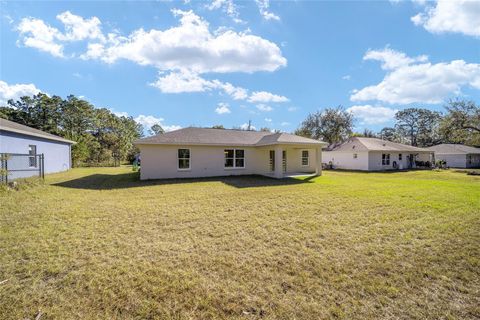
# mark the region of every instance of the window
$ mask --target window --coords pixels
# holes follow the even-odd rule
[[[357,159],[358,158],[358,154],[354,153],[353,156],[354,159]]]
[[[402,154],[399,154],[398,156],[398,160],[402,160]]]
[[[190,168],[190,149],[178,149],[178,169],[181,170],[189,170]]]
[[[274,150],[270,150],[269,153],[269,161],[270,171],[274,171],[275,169],[275,152]]]
[[[244,168],[245,166],[245,161],[244,150],[242,149],[225,149],[224,152],[225,156],[225,160],[224,167],[227,168]]]
[[[309,151],[307,150],[303,150],[302,153],[302,166],[309,166]]]
[[[29,166],[32,167],[37,167],[37,162],[36,153],[37,155],[36,149],[36,145],[29,145],[29,156],[30,154],[29,161]]]
[[[382,154],[382,165],[390,165],[390,154]]]

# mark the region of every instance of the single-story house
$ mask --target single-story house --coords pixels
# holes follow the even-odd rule
[[[43,167],[44,173],[53,173],[67,170],[71,168],[71,147],[74,142],[52,134],[7,120],[0,118],[0,154],[8,154],[7,159],[8,171],[8,179],[20,178],[38,175],[41,164],[39,155],[43,154]]]
[[[480,167],[480,148],[471,147],[459,144],[440,144],[435,146],[429,147],[428,149],[435,152],[435,159],[445,161],[448,167],[459,168],[476,168]]]
[[[430,150],[397,143],[375,138],[357,137],[352,137],[346,141],[323,152],[323,159],[326,164],[331,164],[334,168],[350,170],[378,171],[414,168],[423,165],[431,164],[434,160],[434,153]]]
[[[321,149],[326,143],[316,140],[285,133],[273,133],[269,132],[189,127],[137,140],[134,144],[140,148],[141,163],[140,176],[142,180],[149,179],[186,178],[257,174],[279,178],[296,174],[321,174]]]

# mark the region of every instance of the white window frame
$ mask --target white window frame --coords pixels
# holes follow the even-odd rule
[[[37,145],[29,145],[29,159],[28,157],[29,164],[29,168],[37,168],[38,163],[37,162]],[[34,153],[32,155],[31,152],[31,147],[35,148],[34,149]],[[33,161],[33,165],[31,165],[32,163]]]
[[[180,171],[190,171],[191,169],[191,157],[192,159],[191,149],[189,148],[177,148],[176,152],[177,154],[177,170]],[[181,159],[185,160],[186,159],[190,160],[188,161],[189,167],[187,168],[180,168],[179,166],[179,162]],[[188,150],[189,152],[189,156],[188,158],[180,158],[179,155],[179,150]]]
[[[245,149],[227,148],[225,149],[224,150],[224,159],[223,157],[224,165],[224,170],[230,170],[241,169],[245,169],[246,165],[246,154]],[[236,159],[237,161],[236,152],[238,150],[244,151],[243,152],[243,158],[237,158],[239,159],[243,159],[243,167],[236,166]],[[226,167],[225,164],[225,160],[227,159],[233,159],[233,167]],[[228,150],[233,150],[233,158],[226,158],[225,155],[225,151],[227,151]]]
[[[403,154],[401,153],[398,154],[398,159],[399,161],[403,161]]]
[[[382,154],[382,166],[390,166],[391,154]],[[388,160],[388,164],[387,162]]]
[[[307,167],[310,166],[310,160],[309,162],[310,157],[310,153],[309,150],[301,150],[301,163],[303,167]],[[307,152],[307,156],[305,157],[303,156],[303,152]],[[303,164],[303,160],[305,159],[307,160],[307,164]]]
[[[357,153],[353,153],[353,159],[357,159],[358,158],[358,154]]]

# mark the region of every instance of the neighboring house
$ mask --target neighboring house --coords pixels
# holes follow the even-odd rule
[[[137,140],[134,144],[139,147],[141,156],[141,179],[185,178],[257,174],[280,178],[290,175],[305,173],[312,173],[321,174],[321,148],[327,144],[320,141],[285,133],[278,133],[222,129],[198,128],[191,127]]]
[[[52,134],[7,120],[0,118],[0,153],[11,154],[8,158],[9,168],[8,178],[12,179],[31,176],[38,175],[40,163],[38,155],[44,154],[44,173],[53,173],[68,170],[71,166],[71,146],[74,142]]]
[[[324,163],[331,163],[334,168],[352,170],[377,171],[414,168],[421,164],[432,163],[434,159],[433,152],[427,149],[414,147],[375,138],[353,137],[343,143],[323,152]]]
[[[428,148],[428,149],[435,152],[435,160],[445,160],[447,167],[460,168],[473,168],[480,167],[480,148],[471,147],[459,144],[441,144],[434,146]]]

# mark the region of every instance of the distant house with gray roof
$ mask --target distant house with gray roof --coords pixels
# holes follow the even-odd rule
[[[134,144],[140,148],[141,166],[141,179],[191,178],[202,177],[257,174],[280,178],[295,174],[321,174],[322,153],[321,148],[327,144],[321,141],[286,133],[273,133],[269,132],[189,127],[137,140]]]
[[[37,175],[42,164],[38,160],[38,155],[43,154],[43,165],[44,173],[53,173],[67,170],[71,168],[71,146],[74,142],[52,134],[11,121],[0,118],[0,154],[8,154],[9,161],[8,174],[8,179],[22,178]]]
[[[376,171],[397,170],[415,168],[422,164],[424,165],[431,164],[434,160],[434,153],[430,150],[384,140],[375,138],[357,137],[352,137],[346,141],[323,152],[324,163],[330,164],[335,168],[349,170]]]
[[[430,147],[427,149],[434,151],[436,160],[441,160],[445,161],[448,167],[457,168],[480,168],[480,148],[473,147],[459,144],[440,144],[435,146]]]

